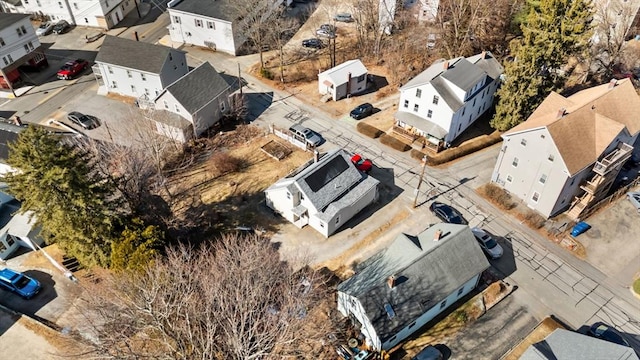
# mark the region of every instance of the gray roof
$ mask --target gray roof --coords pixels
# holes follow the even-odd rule
[[[467,58],[467,60],[476,65],[486,72],[492,79],[497,79],[503,74],[504,70],[503,66],[499,62],[492,54],[491,52],[486,52],[477,54]]]
[[[490,266],[468,226],[452,224],[440,223],[429,228],[416,236],[400,234],[388,248],[368,259],[361,266],[362,270],[338,286],[338,290],[359,299],[379,338],[384,342],[455,291],[472,278]],[[386,281],[391,274],[396,277],[397,284],[393,289],[388,287]],[[385,309],[385,304],[389,304],[396,315],[390,319]],[[443,235],[439,241],[433,241],[436,230],[441,230]]]
[[[3,29],[25,18],[27,18],[31,15],[26,14],[8,13],[0,13],[0,29]],[[19,4],[14,4],[11,2],[14,6]]]
[[[210,102],[227,89],[229,85],[224,79],[209,62],[205,62],[168,86],[165,90],[171,93],[176,100],[191,114],[195,113]]]
[[[106,35],[95,61],[97,63],[102,63],[114,65],[160,75],[163,66],[171,51],[183,52],[165,46],[136,41],[118,37]]]
[[[200,15],[215,19],[218,19],[233,22],[237,17],[240,10],[232,5],[231,0],[182,0],[177,4],[172,6],[171,9],[173,9],[188,13]]]
[[[399,110],[394,114],[394,118],[404,123],[412,126],[434,137],[439,139],[443,139],[448,133],[448,131],[440,126],[429,120],[419,116],[411,112]]]
[[[378,185],[379,181],[372,177],[368,176],[337,200],[328,205],[326,209],[323,212],[316,214],[317,217],[326,222],[330,221],[340,210],[351,205],[361,198],[365,194]]]
[[[364,65],[358,58],[354,60],[350,60],[338,65],[319,74],[318,76],[325,75],[329,78],[334,85],[340,85],[346,83],[350,75],[353,79],[354,78],[367,74],[367,69]]]
[[[638,360],[638,357],[632,348],[605,341],[567,330],[563,329],[557,329],[542,341],[529,346],[519,359],[522,360],[600,360],[604,359],[611,360]]]
[[[168,111],[164,109],[159,109],[154,112],[155,114],[151,120],[179,129],[183,130],[187,128],[192,125],[190,122],[181,116],[172,112]]]

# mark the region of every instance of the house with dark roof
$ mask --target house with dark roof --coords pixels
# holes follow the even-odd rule
[[[591,337],[575,332],[563,329],[556,329],[542,341],[530,345],[520,358],[520,360],[600,360],[604,359],[619,360],[640,360],[632,348],[614,343]]]
[[[247,27],[252,26],[250,19],[255,18],[256,14],[266,14],[271,12],[280,4],[290,5],[293,0],[266,0],[256,1],[253,7],[248,9],[239,5],[231,0],[171,0],[168,5],[168,10],[170,18],[169,33],[172,41],[175,42],[205,47],[230,54],[235,56],[246,40]]]
[[[145,100],[154,99],[169,85],[188,73],[188,69],[185,52],[165,46],[136,41],[107,35],[104,40],[95,61],[94,72],[100,84],[99,94],[113,93]]]
[[[219,122],[224,114],[228,113],[230,109],[229,99],[230,91],[230,86],[211,64],[205,62],[166,87],[154,100],[156,109],[170,112],[184,119],[189,126],[185,127],[185,121],[164,121],[174,117],[155,117],[158,132],[172,138],[183,142],[193,136],[198,136],[215,124]]]
[[[309,225],[326,237],[330,236],[350,219],[371,203],[377,200],[378,193],[377,189],[379,181],[358,169],[351,161],[351,156],[343,149],[338,149],[312,160],[286,177],[279,180],[265,191],[266,205],[300,228]]]
[[[467,58],[462,57],[436,62],[424,71],[409,81],[400,88],[400,97],[398,110],[395,114],[395,127],[423,139],[424,144],[436,150],[446,147],[493,105],[494,95],[500,84],[500,78],[504,69],[490,52],[484,52]]]
[[[338,285],[338,310],[344,315],[349,317],[365,338],[367,345],[378,351],[391,349],[475,288],[479,281],[481,275],[490,265],[468,226],[445,223],[441,223],[432,226],[417,235],[400,234],[390,246],[361,263],[353,276]]]
[[[328,96],[334,101],[363,92],[367,89],[367,80],[368,70],[359,59],[355,59],[346,61],[336,66],[318,74],[318,85],[320,94]]]
[[[629,78],[583,90],[568,97],[552,92],[530,116],[527,120],[504,133],[502,148],[498,156],[492,177],[492,181],[522,200],[529,207],[547,217],[553,216],[567,209],[570,217],[577,220],[585,210],[605,197],[625,162],[632,156],[633,146],[640,132],[640,99]]]
[[[40,234],[40,228],[35,225],[36,221],[30,212],[24,213],[20,213],[21,203],[10,195],[6,193],[6,185],[0,185],[0,259],[4,260],[11,256],[19,247],[33,248],[32,242],[38,245],[43,245],[44,241]]]

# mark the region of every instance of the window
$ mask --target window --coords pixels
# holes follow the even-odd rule
[[[421,89],[416,89],[416,98],[421,98],[421,93],[422,93]]]
[[[132,93],[136,93],[136,90],[135,85],[132,85],[130,86],[131,90]]]
[[[464,106],[462,110],[461,116],[464,116],[466,108]]]
[[[207,21],[207,27],[208,29],[212,29],[215,30],[215,23],[212,21]]]
[[[326,227],[324,225],[324,223],[320,223],[320,227],[322,228]]]
[[[165,109],[168,109],[169,107],[168,103],[165,99],[163,102]],[[287,198],[290,198],[290,196],[288,192],[287,194]]]
[[[526,139],[522,139],[521,141],[521,145],[524,146],[526,146],[527,143]]]
[[[439,101],[439,98],[436,94],[433,98],[433,104],[437,105]]]
[[[519,161],[517,157],[514,157],[513,162],[512,160],[512,165],[513,167],[517,167],[518,165],[518,161]]]
[[[73,3],[73,5],[74,9],[78,10],[79,8],[78,4],[77,3]]]
[[[404,108],[408,108],[409,106],[409,102],[408,100],[404,100]]]
[[[555,161],[554,160],[554,156],[555,155],[551,154],[548,156],[548,160],[551,162]]]
[[[366,74],[364,74],[362,75],[357,78],[357,82],[361,82],[365,80]]]
[[[575,178],[573,178],[570,184],[571,185],[573,185],[575,181]]]
[[[415,103],[413,111],[416,112],[418,112],[419,108],[419,106],[420,105],[416,104]]]
[[[142,81],[146,81],[146,75],[143,73],[141,73],[141,79]]]
[[[36,3],[38,7],[41,7],[41,3],[40,0],[36,0]]]
[[[0,47],[3,46],[5,46],[5,42],[4,42],[3,38],[0,37]]]
[[[132,78],[132,72],[130,70],[126,70],[127,76],[128,78]]]
[[[427,114],[427,118],[432,118],[432,110],[428,110]]]
[[[513,179],[511,175],[507,175],[506,180],[507,182],[512,183]]]
[[[173,54],[169,53],[169,61],[172,61],[172,55]]]
[[[340,223],[340,217],[339,214],[336,218],[335,225],[336,223],[336,225]]]
[[[62,2],[58,2],[59,8],[61,8],[62,10],[63,6]]]
[[[112,81],[111,87],[113,88],[117,88],[118,86],[117,87],[117,83],[116,81]]]
[[[409,324],[408,328],[411,329],[414,325],[415,327],[416,322],[415,321],[413,322],[410,324]]]
[[[288,191],[286,194],[287,195],[287,199],[291,199],[291,195]]]
[[[447,301],[445,300],[441,302],[440,305],[440,310],[444,309],[446,306]]]
[[[109,7],[109,3],[108,0],[106,0],[105,3],[106,7],[108,8]]]
[[[471,105],[475,107],[477,98],[474,98],[473,105]]]
[[[300,193],[300,201],[304,201],[305,199],[303,193]]]
[[[197,27],[203,27],[203,23],[201,19],[194,19],[195,25]]]
[[[20,37],[21,36],[23,35],[23,34],[21,29],[19,28],[17,28],[16,31]]]
[[[23,0],[24,4],[29,4],[28,0]]]
[[[108,67],[107,68],[109,74],[113,74],[113,70],[110,66]]]
[[[463,287],[459,289],[457,295],[458,297],[461,296],[464,291],[464,287]]]
[[[543,139],[545,139],[545,135],[543,134],[542,134],[539,136]]]
[[[87,23],[89,23],[88,18],[84,18],[85,23],[89,24]]]
[[[181,18],[178,16],[173,16],[173,22],[177,24],[181,24]]]
[[[13,60],[11,55],[9,54],[7,54],[7,58],[10,63],[13,63]]]
[[[145,88],[144,91],[145,95],[149,96],[150,94],[150,92],[148,88]]]
[[[542,174],[539,180],[540,183],[543,184],[546,182],[547,176],[544,174]]]
[[[25,52],[29,52],[29,49],[27,44],[22,45],[24,46],[24,48]]]
[[[9,63],[6,57],[4,57],[2,58],[5,65],[5,66],[8,65],[9,65]]]
[[[538,192],[534,192],[532,196],[532,201],[537,203],[539,199],[540,194]]]

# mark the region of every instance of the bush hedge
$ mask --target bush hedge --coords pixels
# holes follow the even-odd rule
[[[356,127],[357,130],[364,135],[374,139],[379,137],[385,132],[373,126],[363,122],[359,122]]]
[[[396,150],[403,152],[407,151],[411,149],[411,146],[392,136],[385,133],[383,133],[380,137],[380,141],[381,143],[390,147]]]
[[[539,229],[543,227],[546,221],[546,219],[536,212],[532,210],[528,210],[526,214],[524,216],[524,221],[531,227],[537,229]]]
[[[516,203],[512,200],[511,196],[507,191],[500,187],[492,183],[488,183],[483,187],[483,191],[485,196],[490,199],[505,210],[509,210],[515,207]]]
[[[457,147],[447,149],[433,156],[429,157],[428,165],[439,165],[456,159],[488,147],[501,141],[500,132],[496,131],[489,135],[482,135]]]

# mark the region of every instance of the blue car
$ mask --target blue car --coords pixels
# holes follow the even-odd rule
[[[16,293],[26,299],[30,299],[38,293],[41,287],[40,283],[36,280],[29,277],[19,272],[6,268],[0,271],[0,286],[8,290]]]

